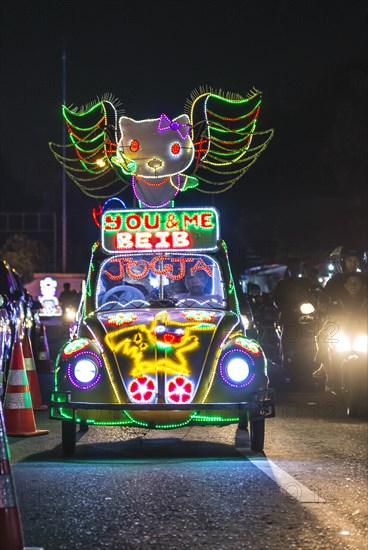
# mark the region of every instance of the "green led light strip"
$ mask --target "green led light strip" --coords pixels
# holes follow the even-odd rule
[[[102,132],[93,138],[91,139],[87,139],[88,135],[87,137],[82,139],[78,138],[79,140],[85,143],[92,143],[96,141],[98,139],[105,136],[105,132],[103,130]],[[73,134],[69,133],[70,138],[73,143],[74,146],[76,146],[76,140]]]
[[[251,121],[249,124],[242,128],[238,129],[231,129],[231,130],[225,127],[221,126],[215,126],[211,125],[210,128],[211,131],[214,131],[222,133],[229,133],[227,134],[233,133],[237,133],[239,134],[245,132],[250,126],[251,128],[252,129],[248,130],[249,133],[253,133],[255,127],[257,122],[257,118],[255,121]]]
[[[227,120],[232,122],[240,120],[247,118],[252,115],[261,104],[262,103],[262,99],[260,99],[255,105],[252,110],[244,115],[237,117],[229,118],[231,117],[224,117],[215,112],[214,112],[209,109],[207,109],[207,111],[210,115],[214,116],[223,120]],[[249,99],[253,99],[255,98],[251,98]]]
[[[66,121],[74,128],[80,131],[87,131],[92,130],[98,127],[105,119],[105,115],[102,115],[101,119],[96,123],[92,126],[83,128],[76,125],[70,120],[66,114],[66,109],[64,106],[63,111],[63,116]]]
[[[76,112],[70,109],[69,109],[65,106],[62,107],[63,111],[65,110],[67,111],[74,116],[85,116],[95,110],[103,104],[100,102],[99,102],[87,109],[86,111]]]

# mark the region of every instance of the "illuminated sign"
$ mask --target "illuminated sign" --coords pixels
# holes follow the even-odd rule
[[[219,237],[219,223],[217,210],[213,208],[202,209],[198,208],[184,208],[186,209],[134,210],[110,210],[103,213],[101,227],[102,247],[105,252],[112,253],[126,251],[130,253],[146,251],[212,251],[217,250]]]
[[[202,257],[194,257],[188,256],[184,257],[178,256],[169,256],[157,255],[149,261],[143,258],[134,259],[128,256],[113,258],[104,264],[105,266],[103,273],[108,279],[116,281],[123,279],[125,275],[131,278],[139,280],[145,278],[150,271],[154,274],[160,276],[162,275],[172,280],[179,280],[184,278],[186,273],[190,273],[192,276],[198,271],[202,271],[212,278],[212,266],[205,263]],[[187,264],[195,264],[190,266],[186,269]],[[114,272],[108,270],[112,268]]]

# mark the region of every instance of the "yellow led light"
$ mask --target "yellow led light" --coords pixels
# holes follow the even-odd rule
[[[122,399],[119,395],[118,389],[114,381],[114,380],[110,364],[105,354],[102,354],[102,358],[104,362],[108,376],[110,382],[114,392],[117,402],[118,403],[122,403]]]
[[[125,327],[106,335],[105,341],[113,352],[118,355],[120,354],[128,356],[133,360],[132,369],[130,373],[131,377],[138,377],[146,373],[158,372],[172,375],[176,374],[189,375],[191,371],[188,365],[187,354],[199,347],[199,338],[195,335],[191,333],[191,328],[196,328],[184,323],[170,321],[170,326],[177,327],[185,327],[184,333],[179,341],[163,342],[163,344],[170,344],[165,352],[165,357],[161,358],[157,358],[157,351],[160,347],[161,342],[157,340],[155,329],[158,323],[163,323],[167,316],[163,311],[162,315],[157,316],[148,327],[142,324],[131,327]]]

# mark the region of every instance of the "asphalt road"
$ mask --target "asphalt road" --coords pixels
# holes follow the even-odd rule
[[[243,549],[257,547],[275,549],[293,548],[308,549],[348,548],[362,550],[367,547],[367,425],[365,421],[346,418],[345,409],[338,399],[320,394],[283,394],[278,397],[277,418],[267,420],[265,454],[255,454],[250,450],[248,435],[235,427],[187,428],[163,431],[99,427],[78,435],[77,451],[72,459],[62,457],[60,422],[48,420],[47,413],[36,413],[37,428],[50,428],[50,435],[31,438],[9,438],[13,467],[26,544],[51,550],[96,549],[176,549],[180,548]]]
[[[277,396],[276,418],[266,421],[265,454],[255,454],[250,450],[248,433],[229,427],[196,427],[165,431],[112,427],[91,427],[87,433],[79,432],[76,453],[72,458],[64,459],[61,449],[61,424],[49,420],[47,412],[36,412],[37,427],[51,430],[47,436],[27,438],[9,438],[14,476],[27,546],[39,546],[47,550],[138,549],[245,549],[259,547],[263,549],[368,549],[367,470],[367,422],[347,417],[344,405],[337,397],[320,393],[284,393]],[[67,333],[67,326],[47,326],[51,357],[55,357],[60,341]],[[46,397],[51,387],[52,375],[40,375],[42,393]]]

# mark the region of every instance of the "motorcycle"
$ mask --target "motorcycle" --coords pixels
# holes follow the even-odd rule
[[[341,388],[341,392],[346,404],[347,410],[347,414],[352,417],[367,417],[368,413],[368,372],[367,353],[368,341],[366,320],[353,319],[347,322],[338,333],[330,335],[329,342],[329,350],[332,368],[337,388]],[[337,331],[338,325],[335,326]]]
[[[267,358],[269,364],[276,366],[280,365],[281,361],[278,338],[275,329],[276,316],[277,316],[271,293],[261,292],[260,286],[253,283],[248,283],[247,295],[254,320],[254,324],[258,334],[257,338],[261,345]]]
[[[287,310],[280,313],[275,323],[276,334],[278,338],[278,342],[282,364],[285,374],[288,383],[304,389],[306,387],[315,387],[315,382],[313,378],[313,373],[316,368],[314,360],[316,352],[315,336],[318,331],[319,319],[319,289],[312,289],[301,299],[299,303],[291,304]]]

